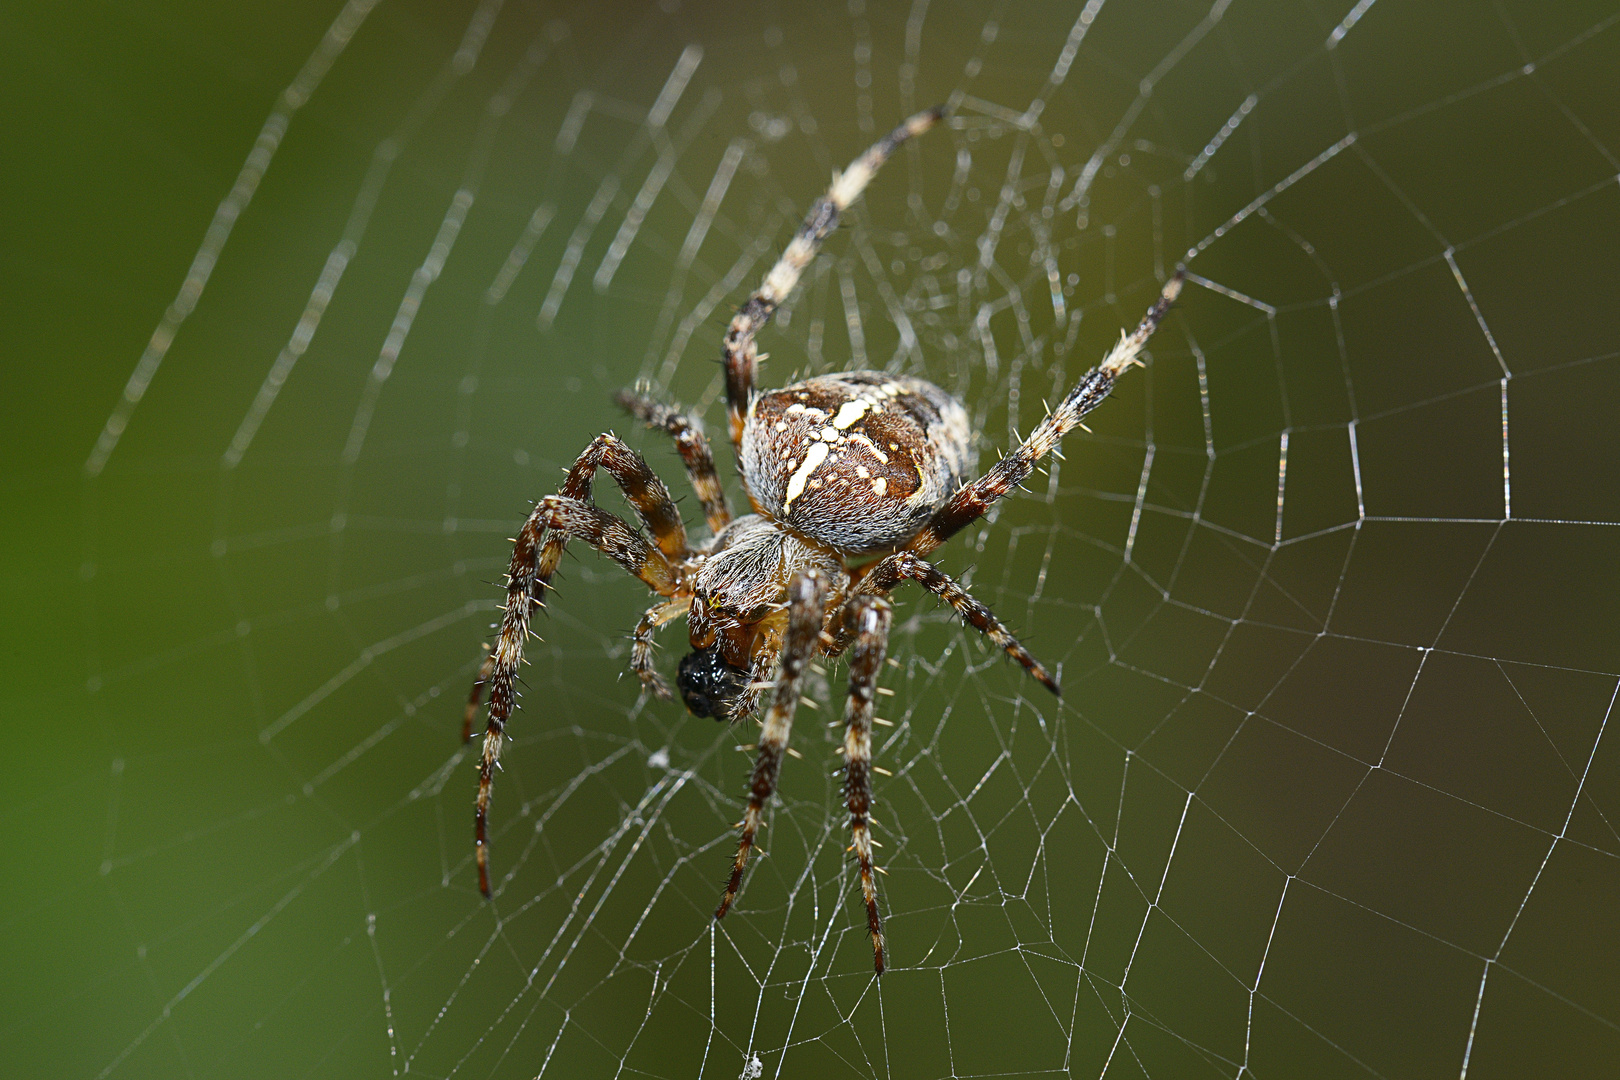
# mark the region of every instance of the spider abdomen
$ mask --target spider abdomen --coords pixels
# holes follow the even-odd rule
[[[745,481],[767,513],[800,533],[854,556],[891,550],[905,543],[976,469],[977,457],[964,407],[938,387],[919,379],[861,371],[819,377],[759,395],[752,401],[738,450]]]

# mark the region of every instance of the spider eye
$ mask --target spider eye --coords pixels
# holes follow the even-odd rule
[[[679,664],[677,682],[685,705],[692,714],[701,717],[712,716],[722,720],[729,719],[734,705],[744,692],[749,680],[749,673],[726,662],[721,656],[717,645],[688,654]]]

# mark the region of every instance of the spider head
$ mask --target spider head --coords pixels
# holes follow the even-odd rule
[[[730,719],[735,705],[744,693],[750,680],[749,672],[725,662],[717,644],[688,654],[679,663],[677,682],[683,700],[690,713],[700,717],[712,716],[722,720]]]

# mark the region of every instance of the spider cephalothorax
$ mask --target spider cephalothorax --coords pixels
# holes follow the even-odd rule
[[[678,683],[682,698],[696,715],[738,719],[753,711],[771,670],[759,660],[774,661],[780,650],[788,586],[796,573],[817,572],[829,602],[841,601],[849,589],[851,561],[895,551],[916,534],[949,495],[965,483],[977,461],[964,408],[941,390],[922,380],[854,372],[812,379],[755,397],[745,419],[738,452],[741,477],[760,511],[727,524],[693,562],[688,580],[693,601],[687,615],[692,652],[680,665]]]
[[[778,390],[756,391],[756,335],[788,295],[841,214],[900,143],[931,128],[945,115],[942,108],[917,114],[872,147],[834,180],[761,285],[736,314],[724,339],[728,424],[743,487],[755,512],[732,520],[700,422],[636,392],[618,398],[633,416],[672,435],[704,511],[711,539],[693,546],[666,487],[641,457],[611,433],[596,437],[570,470],[558,494],[541,499],[516,538],[498,644],[487,656],[467,706],[467,737],[482,689],[489,685],[489,711],[481,764],[475,830],[480,888],[488,897],[487,820],[492,780],[515,699],[514,684],[533,607],[539,606],[569,539],[583,539],[661,596],[634,631],[631,666],[646,689],[666,699],[672,692],[652,660],[657,628],[684,615],[692,651],[678,664],[677,685],[684,704],[696,715],[736,721],[753,714],[769,689],[738,849],[716,919],[724,916],[737,896],[766,804],[775,790],[806,668],[815,655],[849,655],[844,791],[877,972],[886,967],[871,840],[873,702],[891,623],[889,592],[909,580],[935,594],[1056,694],[1059,685],[987,608],[924,557],[1018,486],[1135,360],[1180,290],[1182,275],[1172,277],[1135,331],[1122,338],[1020,445],[977,479],[975,442],[962,404],[926,380],[860,371],[817,377]],[[596,469],[606,468],[634,509],[645,533],[590,501]]]

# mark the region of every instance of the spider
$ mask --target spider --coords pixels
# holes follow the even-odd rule
[[[481,892],[489,897],[487,814],[529,624],[571,538],[584,541],[647,585],[659,598],[635,626],[630,665],[646,691],[668,700],[671,689],[652,661],[656,630],[685,615],[692,650],[679,664],[676,683],[685,705],[696,716],[736,722],[754,713],[769,690],[739,843],[715,918],[724,918],[739,893],[764,812],[775,791],[807,665],[817,656],[849,655],[843,788],[877,973],[885,970],[885,946],[873,863],[871,734],[874,702],[892,620],[888,596],[900,583],[915,582],[944,601],[1056,695],[1059,683],[980,601],[924,558],[1022,483],[1134,362],[1181,289],[1183,273],[1172,276],[1133,334],[1126,334],[1020,445],[975,480],[977,453],[965,408],[943,390],[921,379],[858,371],[815,377],[778,390],[756,390],[756,335],[790,293],[838,220],[900,144],[933,128],[946,113],[941,106],[910,117],[835,177],[768,274],[731,321],[722,344],[729,432],[752,513],[732,519],[699,418],[627,390],[616,399],[633,417],[672,436],[707,521],[711,539],[693,546],[667,488],[640,455],[611,433],[596,436],[570,469],[558,493],[541,499],[516,536],[498,641],[486,656],[466,706],[466,738],[486,683],[490,697],[475,814],[476,861]],[[619,485],[646,532],[592,504],[592,482],[600,467]]]

